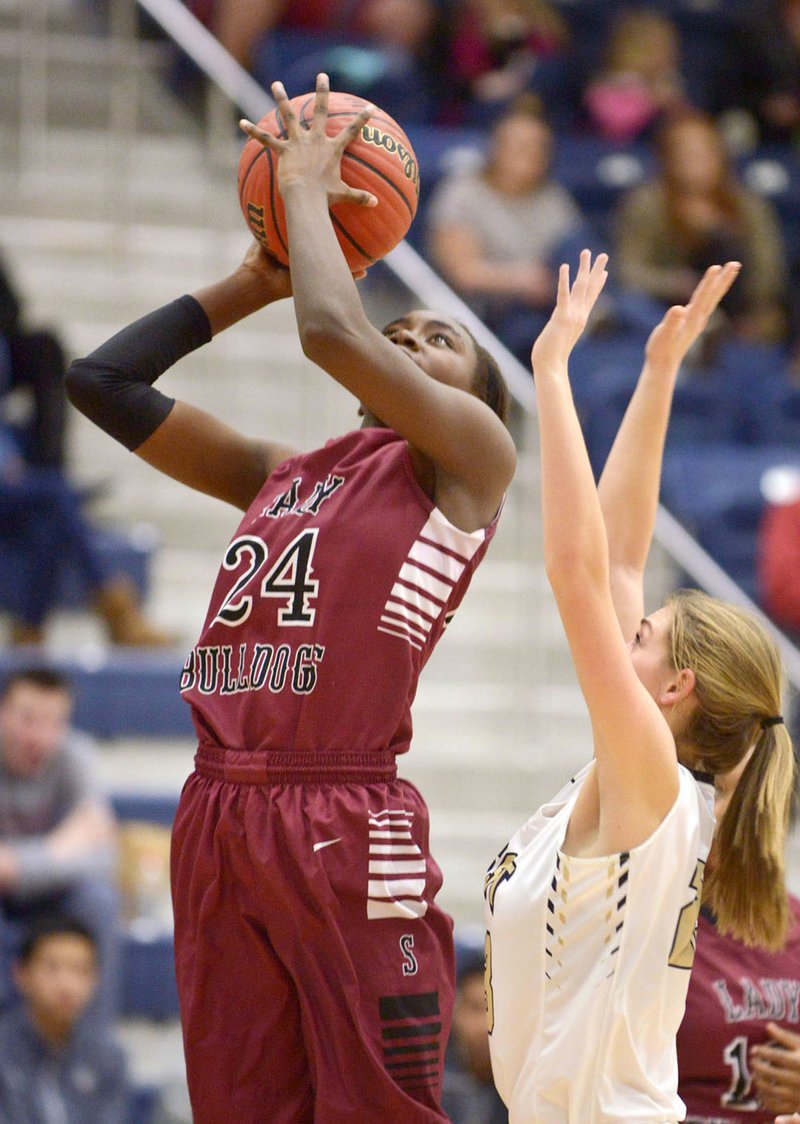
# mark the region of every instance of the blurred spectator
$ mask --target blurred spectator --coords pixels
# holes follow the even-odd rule
[[[100,793],[90,743],[70,728],[74,697],[68,681],[56,671],[31,667],[11,673],[0,695],[0,954],[6,962],[0,965],[0,987],[9,990],[9,966],[25,930],[43,916],[60,909],[82,922],[94,935],[99,950],[101,983],[93,1006],[99,1019],[108,1020],[115,1012],[119,980],[117,938],[119,906],[115,877],[116,851],[114,819],[106,799]]]
[[[546,96],[552,86],[563,88],[567,82],[565,57],[569,46],[569,30],[561,14],[548,0],[467,0],[454,8],[454,25],[448,79],[469,106],[468,115],[471,121],[481,123],[492,119],[509,105],[519,93],[543,85],[541,93]],[[549,113],[557,107],[548,105]]]
[[[767,500],[758,533],[757,554],[757,576],[760,600],[763,607],[779,627],[800,634],[800,470],[786,467],[772,470],[769,476]]]
[[[550,178],[552,133],[541,115],[537,98],[523,94],[496,123],[491,135],[487,161],[478,171],[451,176],[440,184],[430,204],[428,216],[429,247],[435,265],[495,334],[523,361],[529,364],[530,346],[549,315],[556,292],[557,269],[569,241],[574,241],[585,227],[580,211],[566,190]]]
[[[109,573],[95,546],[91,529],[81,511],[78,495],[58,469],[26,464],[11,431],[0,423],[0,543],[11,550],[16,588],[10,638],[14,644],[38,644],[43,642],[46,617],[56,604],[62,565],[67,560],[75,564],[91,594],[92,607],[102,620],[113,643],[134,646],[166,645],[173,639],[152,625],[142,613],[137,589],[127,576]]]
[[[23,1002],[0,1018],[0,1119],[6,1124],[125,1124],[129,1092],[123,1053],[106,1028],[101,1031],[83,1017],[98,984],[97,946],[89,929],[64,915],[40,921],[26,936],[14,968],[14,981]]]
[[[223,46],[267,87],[276,79],[283,81],[292,97],[314,89],[316,72],[328,72],[332,88],[370,99],[405,124],[411,121],[431,121],[437,114],[445,83],[441,64],[446,36],[445,0],[310,0],[250,0],[194,0],[192,8],[210,27]]]
[[[154,1113],[152,1124],[192,1124],[192,1113],[187,1084],[185,1080],[174,1080],[167,1083],[162,1087],[159,1100]]]
[[[726,323],[733,333],[752,341],[770,343],[783,339],[786,330],[787,268],[778,220],[770,203],[746,189],[732,171],[720,133],[711,119],[697,111],[686,111],[670,117],[662,124],[657,137],[659,170],[655,178],[622,196],[615,218],[615,260],[623,286],[656,302],[656,307],[648,306],[645,319],[652,324],[667,305],[685,302],[707,266],[721,261],[740,260],[743,266],[740,278],[721,304]]]
[[[457,985],[451,1034],[446,1053],[442,1099],[442,1107],[453,1124],[508,1124],[508,1112],[495,1088],[492,1075],[487,1024],[484,967],[484,954],[482,950],[468,948],[460,951],[457,972]]]
[[[687,1108],[686,1124],[733,1124],[744,1119],[755,1124],[773,1124],[777,1113],[789,1113],[800,1107],[800,1012],[797,1005],[800,992],[800,900],[789,895],[790,926],[786,946],[777,952],[749,946],[720,933],[709,910],[701,910],[696,937],[696,949],[689,986],[685,1014],[677,1039],[679,1070],[679,1094]],[[719,820],[753,751],[734,771],[716,778],[716,815]],[[713,847],[708,864],[714,863]]]
[[[622,10],[613,21],[602,70],[589,83],[584,94],[584,108],[590,128],[610,141],[628,143],[644,137],[666,112],[685,104],[684,84],[680,71],[680,41],[676,28],[666,16],[655,10],[643,8]]]
[[[758,0],[742,7],[734,30],[728,80],[722,84],[723,103],[720,108],[743,109],[750,113],[757,127],[757,139],[763,142],[796,142],[800,137],[800,0]]]
[[[11,392],[20,391],[29,397],[22,450],[26,459],[33,465],[64,468],[65,398],[63,379],[66,367],[63,349],[57,336],[51,330],[30,327],[25,321],[20,298],[6,265],[0,260],[0,338],[5,342],[7,359],[4,372],[0,366],[0,398],[4,398]]]

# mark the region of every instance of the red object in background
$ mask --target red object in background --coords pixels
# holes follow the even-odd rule
[[[800,632],[800,498],[791,502],[767,505],[759,528],[757,562],[758,587],[762,606],[778,625],[787,629]]]

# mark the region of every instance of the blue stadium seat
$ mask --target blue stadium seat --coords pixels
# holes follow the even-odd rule
[[[773,144],[764,146],[740,160],[738,169],[743,181],[748,188],[767,199],[775,208],[780,223],[791,272],[796,277],[800,269],[800,155],[789,146]]]
[[[19,667],[28,666],[37,660],[49,667],[56,667],[68,675],[74,685],[76,694],[75,725],[97,737],[112,738],[126,736],[193,737],[193,729],[189,708],[178,693],[183,653],[110,650],[104,653],[90,652],[70,658],[48,658],[16,648],[0,653],[0,677]]]
[[[283,82],[290,96],[313,91],[317,74],[322,71],[329,75],[332,89],[363,97],[385,110],[405,127],[408,122],[434,120],[437,108],[435,92],[424,74],[406,52],[386,47],[368,39],[334,31],[298,29],[277,29],[264,36],[253,52],[252,74],[266,90],[276,78]]]
[[[172,934],[158,933],[148,937],[128,932],[123,937],[121,974],[122,978],[121,1014],[125,1017],[139,1017],[162,1021],[177,1018],[179,1014],[177,988],[175,976],[173,944]]]
[[[553,171],[555,179],[570,191],[586,217],[605,237],[609,232],[609,221],[620,196],[646,179],[654,169],[654,156],[650,146],[640,143],[625,145],[615,144],[603,138],[578,132],[560,133],[555,139]]]
[[[662,499],[664,504],[687,528],[710,554],[753,599],[757,599],[755,563],[758,529],[764,505],[760,481],[766,469],[781,464],[792,464],[800,469],[800,447],[780,445],[748,446],[730,443],[710,444],[686,445],[667,450],[662,475]]]
[[[156,794],[120,791],[112,794],[111,799],[114,812],[119,820],[138,820],[169,827],[172,826],[177,808],[178,796],[171,794]]]
[[[155,531],[148,525],[141,525],[129,531],[98,529],[93,532],[94,545],[108,572],[114,574],[125,574],[131,578],[142,596],[146,595],[149,585],[149,570],[151,557],[156,544]],[[16,545],[0,540],[0,611],[13,611],[18,595],[18,588],[16,580],[19,552]],[[60,569],[58,603],[63,608],[79,608],[87,603],[88,591],[75,567],[68,563]]]
[[[150,929],[146,923],[133,924],[122,933],[122,981],[121,1012],[124,1017],[137,1017],[164,1020],[178,1017],[178,1001],[174,967],[173,940],[171,932],[165,932],[160,926]],[[153,794],[119,791],[112,794],[112,806],[120,821],[142,821],[168,827],[172,826],[177,806],[178,794]]]
[[[126,1124],[149,1124],[153,1121],[155,1112],[159,1099],[159,1090],[157,1086],[149,1085],[135,1085],[131,1091],[126,1118]]]

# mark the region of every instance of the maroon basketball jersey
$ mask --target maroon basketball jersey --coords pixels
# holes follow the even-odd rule
[[[199,738],[227,748],[297,752],[407,750],[411,735],[410,709],[421,670],[462,597],[494,533],[497,519],[487,528],[469,534],[453,527],[425,494],[416,481],[406,441],[389,429],[365,428],[328,442],[323,448],[287,460],[271,474],[241,522],[225,554],[200,639],[185,663],[180,689],[191,706]]]
[[[696,951],[688,993],[685,1017],[677,1038],[679,1073],[679,1093],[687,1107],[686,1124],[772,1124],[776,1115],[758,1108],[750,1067],[750,1048],[767,1040],[766,1024],[771,1021],[800,1033],[800,901],[790,897],[791,916],[789,937],[785,948],[777,953],[744,946],[731,938],[721,936],[712,922],[701,913],[698,926]]]

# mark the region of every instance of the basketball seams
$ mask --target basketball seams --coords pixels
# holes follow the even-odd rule
[[[407,208],[412,219],[416,212],[416,208],[412,206],[402,189],[384,172],[371,162],[351,152],[345,151],[342,158],[356,163],[367,169],[388,185],[398,196]]]
[[[269,200],[273,226],[283,251],[286,256],[286,262],[283,264],[288,264],[288,258],[289,254],[288,245],[281,232],[281,226],[278,218],[276,202],[276,182],[277,178],[276,171],[276,162],[273,161],[272,154],[269,150],[265,150],[268,156],[269,172]]]
[[[376,258],[371,255],[357,242],[353,236],[341,222],[332,211],[329,210],[330,217],[334,226],[362,257],[363,263],[349,263],[352,265],[361,265],[368,266],[375,263]]]
[[[240,179],[239,190],[239,196],[240,206],[244,206],[243,192],[249,176],[260,156],[264,155],[266,150],[261,146],[259,142],[251,141],[247,143],[258,145],[258,149],[244,174]]]

